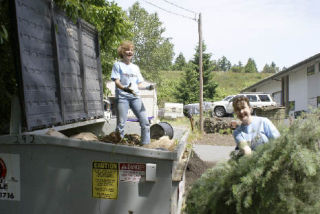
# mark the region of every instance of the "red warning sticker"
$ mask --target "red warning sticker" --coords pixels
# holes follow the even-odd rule
[[[0,200],[10,200],[19,201],[20,199],[20,155],[18,154],[12,154],[0,153]]]
[[[146,171],[146,165],[141,163],[120,163],[120,172],[119,174],[121,183],[122,182],[140,182],[145,181]]]

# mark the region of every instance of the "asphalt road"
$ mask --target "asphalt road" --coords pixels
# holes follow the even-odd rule
[[[222,146],[204,145],[194,144],[193,147],[194,152],[198,155],[201,160],[211,163],[215,163],[220,161],[224,161],[229,159],[229,156],[230,152],[234,151],[235,147],[233,146]]]

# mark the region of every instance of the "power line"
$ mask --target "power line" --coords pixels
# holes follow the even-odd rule
[[[197,12],[184,8],[174,3],[170,2],[166,0],[161,0],[176,7],[191,13],[197,14]]]
[[[196,21],[197,21],[196,18],[193,18],[189,16],[187,16],[173,12],[158,6],[146,0],[142,0],[145,2],[153,6],[166,12],[171,14],[179,16],[185,18],[190,19]]]

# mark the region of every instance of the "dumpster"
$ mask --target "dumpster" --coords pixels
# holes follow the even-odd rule
[[[107,135],[111,125],[104,118],[102,79],[97,32],[91,25],[79,19],[76,24],[67,17],[48,0],[15,0],[15,17],[19,50],[19,59],[21,84],[19,84],[20,94],[12,100],[10,134],[0,136],[0,201],[1,213],[8,214],[57,214],[87,213],[94,214],[106,213],[115,214],[143,214],[180,213],[184,189],[184,174],[188,158],[186,150],[186,140],[188,132],[184,130],[176,131],[174,137],[178,142],[175,151],[168,151],[132,146],[121,145],[92,140],[88,141],[69,138],[71,135],[82,132],[91,132],[98,136]],[[50,136],[46,134],[51,128],[60,132],[62,136]],[[131,123],[130,126],[137,126],[139,123]]]
[[[24,213],[28,214],[61,213],[110,213],[114,214],[121,213],[157,214],[178,213],[181,207],[184,189],[184,172],[187,161],[183,157],[187,133],[183,135],[176,150],[172,152],[153,149],[112,144],[96,141],[85,141],[67,138],[62,138],[37,134],[29,133],[27,134],[0,136],[0,159],[5,165],[1,171],[6,171],[6,175],[0,178],[0,201],[1,213]],[[89,124],[86,129],[93,131]],[[179,167],[181,163],[185,165]]]

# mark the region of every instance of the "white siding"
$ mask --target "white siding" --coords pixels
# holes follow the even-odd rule
[[[259,92],[270,93],[268,94],[275,95],[273,98],[276,103],[280,105],[281,101],[281,81],[275,80],[270,80],[261,85],[259,85],[256,89],[256,91]]]
[[[261,84],[256,86],[255,88],[256,90],[254,91],[259,92],[268,93],[272,95],[275,102],[279,105],[280,105],[281,101],[281,81],[279,80],[269,80],[265,82],[264,82]]]
[[[304,65],[303,67],[298,69],[294,72],[289,73],[289,102],[291,101],[295,101],[295,107],[294,111],[298,111],[307,109],[307,85],[306,72],[306,68]]]
[[[315,74],[307,76],[308,86],[308,107],[316,108],[317,106],[317,97],[320,96],[320,76],[319,67],[319,63],[318,63],[316,64],[315,65]]]
[[[295,107],[294,111],[306,111],[310,110],[310,107],[320,107],[320,103],[317,103],[319,99],[320,95],[320,53],[310,58],[295,65],[299,66],[294,66],[290,69],[280,75],[277,75],[276,78],[278,79],[287,75],[289,76],[289,101],[295,101]],[[275,80],[269,79],[258,84],[253,88],[251,90],[259,91],[272,94],[274,99],[277,103],[280,103],[281,97],[281,82]],[[315,73],[308,76],[307,73],[307,67],[315,64]]]

